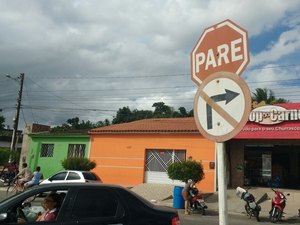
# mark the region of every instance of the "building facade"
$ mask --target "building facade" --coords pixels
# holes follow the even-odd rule
[[[45,132],[41,133],[33,133],[29,134],[28,149],[27,158],[27,162],[33,171],[36,167],[36,166],[40,166],[44,177],[48,177],[53,174],[63,169],[62,164],[63,160],[69,157],[89,157],[90,137],[87,131],[68,131],[70,132],[58,133]]]
[[[266,105],[253,109],[249,117],[249,121],[240,133],[234,138],[227,142],[227,147],[229,158],[228,162],[230,171],[230,185],[234,187],[242,185],[259,186],[275,186],[287,188],[300,188],[300,168],[299,164],[300,160],[300,103],[284,103],[286,104]]]
[[[213,192],[217,190],[216,169],[217,165],[215,143],[204,138],[200,133],[193,118],[161,118],[159,119],[147,119],[93,129],[86,133],[69,134],[33,133],[29,134],[27,161],[33,170],[37,165],[42,167],[43,172],[46,177],[62,169],[61,160],[74,155],[88,157],[98,164],[94,170],[102,179],[106,183],[117,184],[127,186],[131,186],[143,183],[161,183],[176,184],[180,182],[170,180],[167,175],[167,168],[170,163],[192,159],[201,162],[204,169],[205,176],[198,187],[205,192]],[[227,181],[229,187],[246,186],[244,185],[266,187],[275,186],[287,188],[300,188],[300,103],[287,103],[270,106],[263,106],[253,109],[243,130],[233,138],[226,142]]]
[[[126,186],[131,186],[143,183],[160,183],[177,184],[180,182],[170,180],[167,175],[167,166],[173,162],[192,159],[201,162],[203,166],[205,177],[199,184],[199,188],[206,192],[211,192],[215,191],[215,147],[214,143],[204,138],[200,135],[193,118],[173,118],[161,119],[148,119],[136,121],[128,123],[113,125],[90,130],[91,142],[90,159],[98,162],[95,171],[102,179],[106,183],[120,184]]]

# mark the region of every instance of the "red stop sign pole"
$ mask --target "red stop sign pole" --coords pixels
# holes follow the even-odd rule
[[[214,73],[222,71],[231,72],[240,75],[245,69],[249,62],[248,39],[247,31],[237,25],[230,20],[226,20],[205,29],[196,44],[191,54],[191,78],[197,85],[201,84],[205,78]]]

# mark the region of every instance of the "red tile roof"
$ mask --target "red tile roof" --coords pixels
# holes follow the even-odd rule
[[[193,117],[189,117],[187,118],[164,118],[146,119],[130,122],[129,123],[115,124],[114,125],[97,128],[91,130],[88,132],[94,134],[97,133],[200,133],[196,125],[195,121]]]

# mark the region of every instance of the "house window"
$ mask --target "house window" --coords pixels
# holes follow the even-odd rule
[[[53,157],[54,144],[42,144],[41,146],[41,150],[40,157]]]
[[[185,161],[186,155],[186,151],[184,150],[179,150],[173,149],[175,150],[167,149],[163,149],[159,150],[153,149],[146,149],[146,159],[145,170],[147,171],[166,172],[168,167],[171,163]]]
[[[68,151],[68,158],[73,157],[84,157],[85,155],[85,151],[86,145],[84,144],[69,144]]]

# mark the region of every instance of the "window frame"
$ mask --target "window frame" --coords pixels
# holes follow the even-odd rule
[[[74,144],[70,143],[68,146],[68,149],[67,158],[74,157],[84,158],[86,153],[85,151],[86,149],[86,144]]]
[[[43,158],[50,158],[54,157],[54,151],[55,145],[51,143],[42,143],[40,149],[40,157]],[[46,153],[43,152],[46,151]]]

